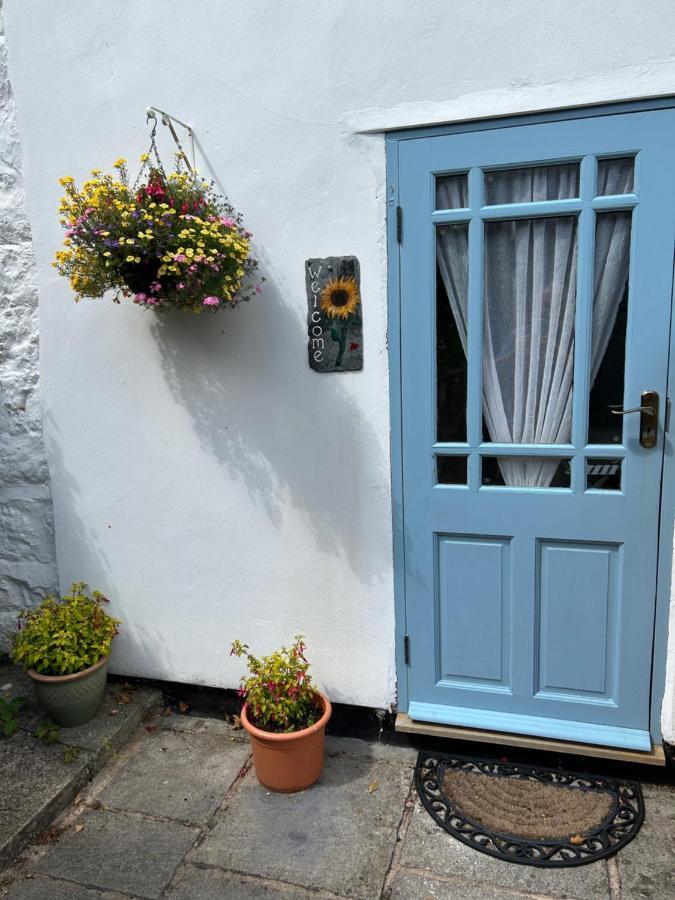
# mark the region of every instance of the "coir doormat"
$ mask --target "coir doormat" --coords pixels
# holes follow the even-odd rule
[[[433,755],[421,752],[416,764],[416,786],[423,805],[436,822],[454,837],[475,850],[514,863],[553,868],[584,865],[614,854],[634,838],[644,821],[644,801],[640,785],[636,783],[566,771],[470,757]]]

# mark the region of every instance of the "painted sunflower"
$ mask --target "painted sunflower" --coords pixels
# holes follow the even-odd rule
[[[361,301],[359,289],[353,277],[341,277],[332,280],[326,284],[321,293],[321,310],[331,319],[339,318],[346,319],[355,312]]]

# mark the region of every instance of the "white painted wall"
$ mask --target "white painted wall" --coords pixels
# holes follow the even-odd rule
[[[11,68],[23,141],[40,292],[45,428],[53,480],[61,579],[83,578],[111,593],[125,625],[113,659],[116,671],[233,687],[241,668],[224,650],[235,635],[266,651],[299,628],[305,630],[319,681],[337,701],[383,706],[395,700],[386,321],[385,172],[383,136],[361,130],[675,92],[675,7],[668,1],[586,0],[551,5],[532,0],[439,4],[430,0],[278,4],[253,0],[249,3],[101,0],[80,4],[9,0],[6,15]],[[82,177],[90,166],[106,167],[120,154],[133,158],[145,149],[144,107],[154,104],[192,123],[199,138],[203,172],[216,178],[247,218],[268,280],[264,295],[251,305],[220,317],[161,319],[138,309],[94,302],[75,305],[49,265],[61,237],[56,215],[60,174]],[[365,321],[365,369],[361,374],[318,376],[306,362],[304,259],[331,254],[356,254],[361,263]],[[673,714],[663,726],[673,739]]]

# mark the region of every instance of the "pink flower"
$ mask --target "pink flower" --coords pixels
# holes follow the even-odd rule
[[[160,291],[162,287],[161,283],[157,281],[155,281],[151,283],[150,288],[151,292],[156,293]]]
[[[236,223],[235,222],[232,218],[228,217],[221,217],[220,221],[224,225],[228,227],[235,227]]]
[[[136,293],[133,301],[139,303],[146,302],[148,298],[146,294],[144,293]]]
[[[203,299],[202,304],[203,306],[214,307],[220,305],[220,298],[213,296],[208,296]]]
[[[178,289],[182,290],[186,287],[185,286],[184,282],[178,282],[177,287]]]

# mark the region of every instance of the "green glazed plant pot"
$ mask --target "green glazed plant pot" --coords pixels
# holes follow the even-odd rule
[[[91,719],[99,708],[103,699],[106,684],[108,656],[104,656],[92,666],[80,672],[61,676],[50,676],[39,673],[30,668],[27,673],[33,681],[39,703],[45,712],[59,725],[65,727],[72,727],[83,724]]]

